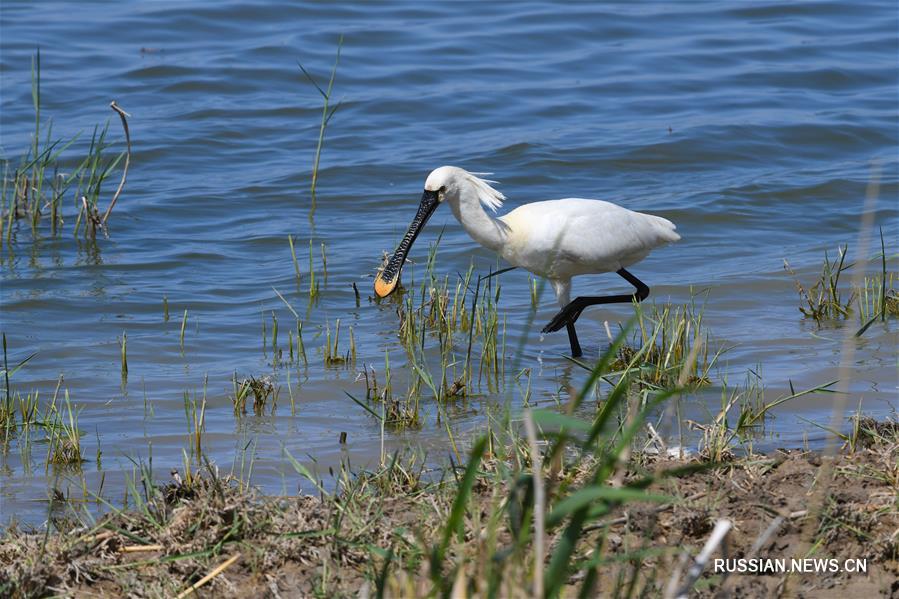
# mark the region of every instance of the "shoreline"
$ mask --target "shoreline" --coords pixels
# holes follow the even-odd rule
[[[173,480],[150,491],[144,504],[108,514],[91,526],[64,518],[50,530],[21,531],[13,524],[0,535],[0,588],[5,596],[175,596],[200,583],[199,596],[419,596],[439,593],[432,567],[452,574],[444,589],[473,596],[527,596],[532,591],[534,538],[528,531],[534,501],[521,476],[530,471],[527,448],[509,446],[483,458],[471,483],[460,519],[449,525],[467,481],[460,468],[443,470],[441,480],[426,481],[413,462],[399,456],[376,472],[335,472],[338,491],[331,495],[268,497],[208,466],[203,474],[173,472]],[[712,596],[723,588],[740,596],[779,596],[787,591],[828,597],[830,593],[896,596],[899,577],[899,423],[868,421],[852,452],[844,449],[831,460],[819,453],[794,449],[747,455],[712,464],[697,456],[679,461],[647,453],[634,453],[606,487],[628,489],[651,474],[647,501],[611,501],[603,516],[580,530],[574,549],[579,566],[568,571],[561,596],[573,595],[595,571],[600,595],[611,595],[609,588],[660,596],[678,571],[682,576],[722,519],[730,523],[726,556],[718,546],[693,587],[700,596]],[[542,473],[551,499],[584,485],[593,462],[583,462]],[[552,527],[554,514],[547,509],[545,555],[552,555],[566,527]],[[497,560],[504,560],[502,576],[495,577]],[[849,570],[863,562],[866,574]]]

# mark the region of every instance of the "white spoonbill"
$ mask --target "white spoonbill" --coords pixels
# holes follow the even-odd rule
[[[505,196],[476,175],[457,167],[443,166],[431,172],[426,181],[417,213],[392,257],[375,279],[374,288],[378,297],[385,297],[395,290],[408,252],[429,218],[441,203],[446,202],[459,222],[472,238],[483,246],[495,251],[512,266],[523,268],[551,282],[561,309],[543,330],[545,334],[567,327],[572,355],[576,357],[582,354],[574,325],[584,308],[597,304],[640,302],[649,295],[649,287],[625,269],[641,261],[655,248],[680,239],[673,222],[661,217],[632,211],[608,202],[589,199],[571,198],[529,203],[499,217],[492,216],[485,208],[494,212],[501,207]],[[572,276],[615,272],[635,287],[634,295],[585,296],[570,298]]]

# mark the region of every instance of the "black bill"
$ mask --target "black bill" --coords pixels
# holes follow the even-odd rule
[[[396,288],[399,282],[400,274],[408,253],[417,237],[439,204],[438,192],[425,190],[422,196],[418,210],[405,235],[387,264],[375,279],[374,288],[378,297],[385,297],[391,294]]]

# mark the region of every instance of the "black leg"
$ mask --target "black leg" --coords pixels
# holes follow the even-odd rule
[[[639,303],[647,298],[650,293],[649,287],[628,271],[623,268],[615,272],[618,274],[630,283],[636,288],[636,292],[633,297],[633,300]]]
[[[569,322],[565,324],[567,329],[571,350],[571,355],[576,358],[582,356],[582,352],[577,336],[574,324],[573,322]]]
[[[604,296],[587,296],[577,297],[564,307],[560,311],[543,330],[543,333],[558,331],[564,326],[572,325],[569,329],[569,335],[571,339],[574,324],[584,309],[589,306],[603,304],[641,302],[649,296],[650,290],[645,284],[623,268],[615,272],[635,287],[636,291],[632,296],[624,294]],[[574,343],[572,343],[572,351],[574,351]]]

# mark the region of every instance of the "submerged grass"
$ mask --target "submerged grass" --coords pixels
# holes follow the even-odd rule
[[[692,387],[707,384],[711,381],[711,372],[726,348],[710,349],[709,334],[703,322],[705,304],[698,307],[692,303],[680,305],[648,303],[635,304],[636,324],[634,331],[627,343],[622,344],[612,365],[613,371],[631,373],[635,384],[642,388],[658,389],[672,386],[683,376],[683,384]],[[588,370],[588,365],[582,362],[576,362]],[[683,370],[689,364],[689,371]]]
[[[832,260],[826,250],[820,277],[810,286],[806,287],[799,281],[785,259],[784,268],[794,277],[797,289],[803,303],[799,308],[803,315],[818,322],[848,317],[854,294],[845,297],[839,285],[840,277],[844,271],[850,268],[851,264],[845,264],[848,246],[838,246],[837,257]]]
[[[337,319],[335,323],[333,342],[331,332],[330,324],[326,324],[325,346],[322,351],[325,366],[339,366],[343,365],[350,366],[355,364],[356,360],[356,348],[353,327],[349,327],[349,340],[348,347],[344,353],[339,348],[340,324],[340,319]]]
[[[676,596],[725,590],[729,582],[704,570],[704,563],[692,558],[717,530],[726,530],[728,550],[741,554],[775,546],[788,553],[798,543],[795,524],[809,517],[795,486],[814,487],[817,473],[813,458],[801,452],[683,461],[632,451],[651,415],[682,391],[676,387],[651,394],[647,403],[634,402],[626,376],[614,377],[611,367],[630,332],[624,328],[564,410],[526,411],[523,428],[507,414],[485,435],[473,440],[466,461],[438,471],[425,470],[420,454],[399,451],[373,470],[357,470],[345,459],[329,484],[294,460],[298,482],[314,494],[294,497],[262,497],[246,483],[244,459],[235,473],[224,474],[207,460],[188,457],[165,484],[154,479],[152,461],[135,460],[126,495],[130,510],[115,508],[96,521],[75,504],[63,503],[67,516],[53,519],[54,533],[27,533],[12,525],[0,538],[0,591],[9,596],[100,593],[177,596],[202,586],[217,597],[293,592],[306,596],[616,596]],[[899,556],[899,547],[890,534],[899,524],[895,495],[899,487],[899,426],[859,419],[854,453],[838,459],[836,483],[816,536],[821,552],[840,557],[869,557],[868,584],[887,584]],[[591,419],[572,417],[592,395],[596,382],[611,375],[614,382]],[[736,583],[735,594],[763,594],[760,579],[750,576]],[[853,579],[837,575],[827,576],[829,586],[851,585]],[[864,480],[864,497],[857,502],[845,497]],[[739,401],[730,399],[722,410],[722,421]],[[369,382],[373,396],[385,387]],[[235,389],[251,385],[234,377]],[[783,472],[791,473],[782,487]]]
[[[889,272],[884,274],[878,273],[871,277],[864,277],[863,286],[859,289],[857,297],[858,313],[862,322],[867,322],[873,319],[882,319],[899,316],[899,296],[895,288],[897,273]]]
[[[382,306],[395,308],[398,324],[397,338],[405,356],[405,363],[401,369],[406,387],[405,393],[395,395],[389,355],[385,355],[385,386],[379,386],[378,375],[372,365],[364,365],[357,378],[366,382],[366,401],[353,399],[384,424],[394,429],[421,426],[424,422],[423,406],[436,406],[437,424],[447,427],[445,404],[481,393],[500,393],[505,385],[505,316],[500,316],[498,306],[501,290],[496,274],[478,277],[473,264],[453,282],[449,276],[438,277],[433,271],[442,234],[431,246],[422,281],[416,285],[414,278],[410,284],[387,298],[374,300]],[[347,356],[330,347],[330,328],[325,354],[344,364]],[[432,401],[422,401],[425,393],[430,393]]]
[[[270,413],[274,414],[279,394],[279,390],[271,376],[251,377],[238,381],[236,372],[232,378],[233,392],[231,398],[235,416],[241,416],[247,413],[246,405],[251,393],[253,398],[252,409],[255,416],[263,416],[266,410],[270,405]]]
[[[859,284],[849,285],[848,289],[840,281],[841,274],[854,266],[845,262],[848,246],[838,246],[838,257],[833,259],[825,252],[821,275],[812,285],[804,285],[785,259],[784,267],[794,279],[801,301],[799,309],[806,318],[812,319],[819,325],[826,322],[848,319],[853,313],[857,315],[862,326],[855,335],[860,336],[875,322],[899,315],[899,297],[894,287],[897,274],[887,269],[887,250],[882,229],[880,235],[881,249],[878,261],[879,270],[873,276],[860,278]]]
[[[82,435],[77,426],[77,412],[73,407],[69,397],[69,393],[66,388],[64,396],[66,411],[65,417],[61,412],[56,412],[56,419],[51,429],[47,459],[47,464],[57,465],[78,466],[84,461],[80,439]]]
[[[81,408],[71,400],[68,388],[64,386],[64,380],[60,376],[49,402],[42,402],[38,391],[22,392],[13,389],[8,382],[0,409],[0,453],[7,454],[12,439],[16,441],[20,450],[24,467],[29,470],[31,450],[35,443],[46,445],[45,470],[49,471],[50,467],[59,468],[79,469],[85,460],[81,438],[83,434],[78,424]],[[11,370],[5,367],[5,377],[11,377],[32,358],[33,353]],[[8,360],[4,354],[4,364]]]
[[[417,429],[423,424],[422,403],[422,378],[417,372],[409,376],[406,392],[401,395],[395,395],[391,369],[389,352],[385,350],[384,365],[384,380],[383,385],[379,384],[377,370],[370,365],[363,364],[363,368],[356,377],[364,381],[366,389],[365,402],[361,401],[351,394],[347,394],[351,399],[382,424],[382,426],[392,430]]]
[[[792,381],[788,384],[791,392],[767,401],[761,377],[757,371],[749,370],[746,375],[745,383],[731,388],[725,379],[721,392],[721,407],[717,414],[713,414],[707,424],[688,421],[689,425],[703,434],[699,442],[699,456],[716,464],[733,459],[738,448],[744,453],[752,453],[751,441],[764,433],[766,421],[773,416],[773,409],[780,405],[797,398],[814,394],[826,394],[835,392],[833,388],[838,381],[831,381],[803,390],[795,391]]]
[[[759,375],[740,388],[722,388],[721,410],[704,429],[699,460],[684,464],[634,452],[654,416],[685,392],[708,382],[722,350],[711,349],[702,310],[694,305],[637,305],[634,324],[624,327],[595,365],[582,364],[590,375],[561,410],[531,410],[530,368],[512,368],[526,408],[523,434],[507,406],[499,419],[488,410],[486,433],[474,440],[464,463],[447,415],[455,402],[482,392],[497,397],[506,383],[505,319],[498,309],[502,291],[497,271],[481,275],[472,266],[457,278],[435,276],[434,268],[439,241],[431,247],[423,279],[390,305],[396,306],[406,391],[401,393],[386,350],[381,384],[374,368],[363,363],[366,399],[357,401],[383,427],[402,429],[425,426],[424,404],[436,406],[437,424],[444,424],[455,459],[448,468],[426,473],[419,455],[382,456],[376,471],[356,471],[346,459],[330,487],[286,453],[304,485],[310,483],[316,496],[261,498],[250,488],[245,445],[237,475],[222,476],[205,453],[207,381],[201,395],[184,392],[187,440],[182,467],[164,486],[155,481],[152,460],[133,459],[134,473],[126,482],[124,504],[133,510],[116,509],[98,492],[95,499],[112,510],[97,523],[57,491],[69,517],[50,521],[59,535],[22,535],[13,525],[0,540],[0,595],[86,592],[182,597],[206,586],[215,594],[259,594],[283,590],[321,596],[354,592],[384,596],[590,596],[685,595],[693,590],[704,564],[683,554],[684,543],[697,545],[725,509],[712,501],[695,504],[705,495],[732,493],[745,485],[744,503],[756,506],[755,486],[761,475],[777,469],[777,458],[736,461],[733,447],[758,432],[777,405],[807,394],[828,391],[833,382],[766,401]],[[899,485],[896,426],[864,420],[859,412],[845,440],[850,451],[865,455],[864,468],[846,462],[844,473],[894,492],[890,502],[873,503],[875,517],[833,499],[817,533],[822,547],[835,548],[852,533],[881,560],[897,560],[895,528],[898,518],[894,497]],[[5,441],[39,430],[48,446],[46,466],[77,468],[85,461],[77,408],[60,385],[43,411],[37,393],[13,393],[9,379],[30,357],[10,368],[3,335],[5,395],[0,416]],[[57,174],[54,161],[61,151],[47,128],[42,146],[39,54],[33,91],[36,119],[34,143],[24,167],[2,182],[7,240],[15,220],[27,217],[35,231],[47,206],[53,233],[62,222],[60,200],[76,179]],[[847,296],[839,285],[847,248],[834,261],[826,254],[820,281],[799,289],[805,316],[818,320],[848,317],[854,297],[864,325],[896,313],[893,272],[887,275],[884,249],[881,273]],[[92,236],[102,228],[124,184],[129,154],[105,157],[107,128],[95,129],[88,157],[77,171],[79,226]],[[254,415],[274,414],[280,389],[271,375],[239,379],[234,373],[232,403],[235,416],[245,415],[251,397]],[[324,366],[355,366],[357,349],[351,326],[347,349],[340,346],[340,321],[325,324]],[[275,312],[262,309],[262,348],[273,352],[273,366],[282,365],[283,326]],[[326,92],[304,71],[325,99],[313,168],[311,218],[326,126],[337,108],[328,108],[341,44]],[[302,319],[280,292],[274,290],[296,319],[296,329],[286,325],[289,362],[306,364]],[[326,246],[320,242],[321,276],[316,280],[313,239],[309,238],[309,309],[328,280]],[[100,188],[124,157],[122,181],[102,219],[99,215]],[[711,472],[689,496],[680,479]],[[288,237],[298,292],[302,281],[293,236]],[[128,376],[127,339],[123,331],[120,343],[122,378]],[[599,400],[588,419],[574,416],[593,397]],[[759,537],[733,540],[742,552],[759,543]],[[536,280],[531,283],[531,307],[535,311],[540,297]],[[185,309],[178,342],[183,352],[188,313]],[[700,583],[713,588],[722,581],[709,577]],[[774,513],[788,498],[765,506]],[[125,114],[114,107],[122,120],[130,150]],[[168,320],[168,299],[163,297],[164,321]],[[675,514],[667,525],[661,514]]]
[[[113,102],[109,106],[120,117],[126,141],[126,150],[110,157],[105,156],[111,145],[107,140],[109,124],[95,127],[86,156],[70,172],[63,172],[60,165],[63,153],[78,140],[78,135],[68,140],[54,139],[52,129],[52,121],[42,121],[41,84],[41,56],[39,50],[32,59],[31,80],[31,93],[35,119],[31,145],[15,168],[5,159],[0,197],[0,237],[11,245],[16,221],[27,221],[33,238],[37,236],[44,222],[48,221],[49,234],[54,236],[61,232],[65,223],[64,197],[71,194],[76,217],[72,233],[77,236],[81,230],[86,238],[95,238],[98,230],[106,232],[112,210],[124,187],[131,156],[131,142],[126,113]],[[106,209],[101,213],[99,204],[104,184],[118,168],[123,163],[121,180]]]
[[[323,148],[326,129],[341,103],[339,101],[332,109],[330,106],[333,86],[340,57],[343,41],[343,34],[338,39],[337,52],[328,83],[324,89],[320,86],[308,71],[298,62],[299,67],[306,78],[313,85],[323,98],[322,113],[317,145],[314,156],[310,189],[311,203],[309,217],[312,221],[316,208],[316,190],[321,153]]]

